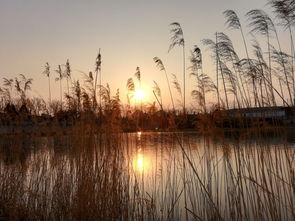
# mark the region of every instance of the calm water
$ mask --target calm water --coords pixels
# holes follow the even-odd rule
[[[67,204],[73,204],[81,181],[84,177],[106,175],[113,184],[117,179],[128,197],[127,207],[142,214],[141,220],[214,220],[218,219],[229,220],[295,220],[295,213],[295,151],[293,141],[293,132],[278,135],[270,134],[258,137],[245,135],[238,138],[232,136],[226,137],[210,138],[201,136],[194,133],[147,133],[117,134],[110,138],[103,136],[98,136],[92,139],[85,139],[77,137],[22,138],[16,139],[1,138],[1,153],[0,164],[2,181],[6,177],[6,183],[0,181],[0,191],[4,191],[5,186],[9,181],[5,174],[22,174],[21,181],[22,188],[35,192],[39,201],[46,200],[49,206],[55,200],[56,188],[69,190]],[[30,203],[31,195],[23,191],[22,199],[25,205]],[[115,178],[107,171],[118,171]],[[102,191],[99,185],[94,191]],[[50,206],[45,211],[52,213]]]
[[[222,218],[237,220],[272,219],[279,220],[293,220],[295,194],[294,177],[295,162],[294,158],[295,150],[292,142],[292,134],[279,138],[273,135],[257,139],[249,137],[243,139],[225,138],[213,139],[201,137],[194,133],[176,134],[139,134],[135,135],[136,145],[136,150],[133,154],[132,166],[134,173],[143,177],[141,181],[145,185],[145,189],[151,196],[159,201],[158,205],[164,203],[160,211],[164,210],[167,203],[175,202],[176,211],[173,215],[179,219],[196,219],[196,214],[199,218],[212,219],[212,211],[216,210]],[[275,214],[270,213],[275,210]]]

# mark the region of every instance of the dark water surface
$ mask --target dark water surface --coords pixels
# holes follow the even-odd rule
[[[58,218],[69,220],[85,219],[91,214],[98,219],[98,212],[111,220],[250,220],[295,220],[295,155],[293,131],[281,134],[271,133],[260,135],[246,135],[220,136],[215,138],[202,136],[195,133],[169,133],[141,132],[129,134],[98,135],[90,137],[77,136],[32,138],[28,137],[19,137],[1,138],[0,177],[0,216],[2,207],[3,217],[9,217],[9,213],[30,214],[34,217],[48,219]],[[17,209],[4,207],[2,202],[9,202],[17,205]]]

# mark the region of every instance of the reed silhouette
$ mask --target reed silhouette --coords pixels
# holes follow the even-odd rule
[[[72,77],[74,68],[68,59],[65,65],[58,65],[56,72],[60,98],[56,100],[51,95],[50,76],[52,72],[48,62],[43,73],[48,79],[48,100],[32,96],[33,79],[21,74],[13,78],[4,78],[0,91],[0,220],[189,220],[295,220],[295,211],[294,119],[294,49],[292,33],[295,16],[295,4],[293,0],[270,0],[268,6],[272,8],[282,27],[286,28],[290,36],[290,52],[283,52],[275,23],[263,10],[251,10],[245,15],[249,22],[251,45],[247,41],[243,27],[237,14],[231,10],[224,11],[225,22],[228,27],[240,31],[245,57],[239,56],[229,35],[222,32],[215,32],[214,39],[206,38],[201,42],[209,49],[216,67],[216,73],[209,73],[205,68],[204,50],[196,44],[190,51],[190,67],[186,70],[185,46],[182,28],[178,22],[172,23],[170,52],[175,46],[181,46],[183,50],[183,88],[174,74],[169,75],[162,61],[157,57],[153,58],[157,68],[164,73],[172,109],[163,104],[165,91],[155,78],[151,86],[156,102],[149,103],[136,100],[135,93],[145,85],[144,71],[137,67],[131,77],[126,77],[126,91],[112,90],[111,84],[102,84],[101,57],[100,50],[96,58],[94,70],[85,72],[79,71],[81,78]],[[186,96],[186,73],[189,69],[194,83],[191,93],[193,108],[189,108]],[[260,46],[255,34],[266,36],[267,42],[266,50]],[[127,105],[121,101],[121,94],[127,97]],[[63,82],[68,90],[63,94]],[[276,46],[271,45],[274,38]]]

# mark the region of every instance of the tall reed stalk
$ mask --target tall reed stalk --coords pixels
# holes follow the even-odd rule
[[[51,92],[50,77],[50,67],[48,61],[45,65],[45,71],[44,69],[43,73],[48,79],[48,85],[49,95],[48,93],[49,99],[49,104],[51,104]]]
[[[186,109],[186,78],[185,55],[185,44],[182,27],[181,26],[179,23],[175,22],[170,24],[172,27],[173,28],[169,31],[172,33],[171,42],[168,52],[174,48],[176,46],[182,46],[183,52],[183,112],[185,115]]]
[[[58,77],[54,79],[56,80],[54,81],[59,81],[60,97],[61,108],[62,110],[63,99],[62,84],[62,80],[64,77],[64,75],[62,70],[61,65],[58,65],[58,69],[54,71],[58,74]]]
[[[166,70],[164,65],[162,61],[162,60],[157,57],[154,57],[153,59],[160,71],[164,71],[166,79],[166,80],[168,87],[171,101],[173,109],[174,113],[175,111],[175,109],[174,102],[170,86],[170,84]]]
[[[246,15],[249,21],[250,21],[249,25],[251,28],[251,33],[255,33],[256,32],[266,37],[267,38],[268,58],[269,78],[269,82],[271,83],[270,88],[272,101],[272,105],[276,105],[276,103],[274,95],[272,73],[271,51],[270,48],[271,48],[270,39],[270,35],[273,30],[273,24],[271,20],[268,16],[264,11],[258,9],[254,9],[246,13]]]
[[[100,49],[99,48],[99,52],[96,58],[95,67],[95,75],[96,73],[95,77],[94,88],[94,93],[93,108],[96,108],[97,102],[96,98],[97,88],[97,79],[99,74],[99,88],[101,88],[101,59]],[[101,111],[101,96],[99,95],[99,97],[100,113]],[[102,94],[101,93],[101,91],[99,91],[99,94]]]

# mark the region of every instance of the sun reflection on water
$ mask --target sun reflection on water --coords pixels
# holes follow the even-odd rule
[[[134,171],[138,172],[139,173],[147,172],[150,166],[150,162],[149,158],[145,155],[143,154],[141,149],[139,149],[133,159],[133,161],[132,163]]]
[[[141,139],[142,132],[140,131],[139,131],[135,134],[137,134],[137,140],[140,141]]]

